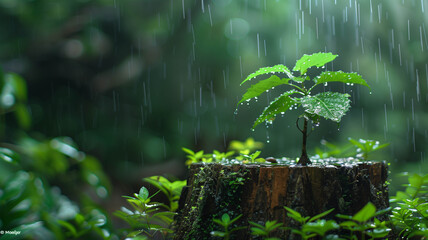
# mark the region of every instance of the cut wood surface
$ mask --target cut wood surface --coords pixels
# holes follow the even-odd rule
[[[389,206],[388,191],[386,183],[388,170],[384,162],[354,162],[352,164],[348,163],[341,165],[312,165],[306,166],[292,165],[256,164],[250,165],[195,164],[191,165],[189,171],[188,184],[183,190],[179,205],[179,212],[175,220],[176,239],[213,239],[209,232],[216,230],[223,230],[213,222],[214,217],[220,219],[223,213],[228,213],[232,218],[242,214],[241,218],[233,226],[248,226],[248,220],[263,224],[267,221],[274,220],[284,223],[284,226],[298,226],[287,214],[284,205],[299,212],[304,216],[313,216],[332,208],[336,209],[327,218],[332,218],[337,213],[353,215],[370,201],[379,209],[384,209]],[[249,227],[246,229],[237,231],[234,239],[251,239],[251,231]],[[282,230],[273,235],[286,239],[293,239],[292,233]]]

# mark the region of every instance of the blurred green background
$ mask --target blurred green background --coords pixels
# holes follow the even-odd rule
[[[372,1],[300,0],[287,1],[261,0],[168,0],[163,1],[147,0],[75,0],[1,0],[0,5],[0,63],[4,72],[16,72],[27,81],[29,122],[18,125],[15,118],[9,112],[2,116],[1,142],[14,144],[24,135],[37,139],[70,136],[83,151],[96,157],[116,188],[127,189],[127,184],[140,184],[141,177],[164,173],[182,177],[185,173],[185,156],[180,147],[210,152],[215,149],[225,151],[231,139],[243,141],[249,137],[265,143],[261,157],[299,157],[302,137],[295,126],[295,120],[301,112],[291,112],[268,128],[261,126],[254,131],[250,131],[253,122],[270,100],[277,96],[279,92],[271,91],[257,102],[238,107],[238,115],[234,114],[236,105],[246,88],[238,86],[247,75],[261,67],[284,63],[291,68],[302,55],[323,51],[340,55],[327,69],[357,72],[371,85],[372,91],[356,86],[331,85],[326,88],[351,93],[352,107],[339,126],[332,122],[324,121],[309,138],[309,154],[313,154],[322,139],[341,145],[350,137],[378,140],[391,143],[387,149],[373,155],[372,159],[391,161],[391,169],[421,171],[426,165],[426,155],[428,120],[428,76],[427,1]]]

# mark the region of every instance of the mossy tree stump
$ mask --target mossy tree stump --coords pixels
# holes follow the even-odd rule
[[[233,226],[249,226],[248,221],[264,223],[269,220],[276,220],[285,224],[283,226],[296,226],[296,222],[288,218],[284,205],[299,212],[304,216],[313,216],[332,208],[336,209],[328,216],[333,216],[338,213],[350,215],[354,214],[370,201],[379,209],[384,209],[389,206],[388,191],[386,183],[388,170],[385,162],[354,162],[340,165],[312,165],[308,166],[290,165],[270,165],[266,164],[246,165],[198,164],[191,165],[189,170],[188,185],[184,188],[180,198],[178,214],[175,220],[175,239],[213,239],[209,232],[216,230],[223,230],[211,220],[221,217],[224,213],[228,213],[232,219],[240,214],[244,215]],[[251,232],[249,228],[235,232],[234,239],[251,239]],[[275,232],[275,236],[285,239],[294,239],[290,231],[281,230]]]

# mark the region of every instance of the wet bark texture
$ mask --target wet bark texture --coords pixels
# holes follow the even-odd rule
[[[386,183],[388,170],[384,161],[374,163],[358,163],[351,165],[347,164],[342,166],[304,166],[294,165],[290,166],[258,165],[249,165],[193,164],[190,168],[187,186],[183,190],[179,204],[179,212],[175,220],[175,239],[213,239],[209,232],[216,230],[223,230],[213,222],[214,217],[220,219],[223,214],[228,213],[232,219],[240,214],[244,215],[231,228],[238,226],[249,226],[248,221],[264,223],[269,220],[276,220],[290,227],[299,226],[287,216],[284,205],[299,212],[304,216],[313,216],[335,207],[334,212],[328,216],[332,217],[338,213],[350,215],[354,214],[370,201],[379,209],[384,209],[389,206],[388,191]],[[235,232],[233,239],[252,239],[250,227],[246,229]],[[283,239],[297,239],[288,231],[276,231],[274,235]]]

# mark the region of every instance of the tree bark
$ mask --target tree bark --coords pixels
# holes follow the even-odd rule
[[[184,188],[180,199],[178,212],[174,225],[176,234],[175,239],[213,239],[209,232],[223,229],[213,222],[214,218],[220,219],[224,213],[228,213],[232,219],[242,213],[242,217],[229,228],[240,226],[249,226],[243,230],[236,231],[232,239],[252,239],[251,232],[248,221],[257,222],[263,224],[267,221],[276,220],[289,227],[298,227],[297,223],[291,220],[283,207],[286,206],[299,212],[304,216],[313,216],[332,208],[336,209],[326,218],[332,218],[338,213],[352,215],[361,209],[368,201],[372,202],[379,210],[389,207],[388,190],[386,183],[388,170],[384,162],[356,162],[352,163],[345,163],[339,166],[331,165],[312,165],[308,166],[294,165],[270,165],[266,164],[250,165],[192,164],[189,170],[188,185]],[[290,231],[281,230],[274,232],[274,236],[284,239],[296,239]]]

